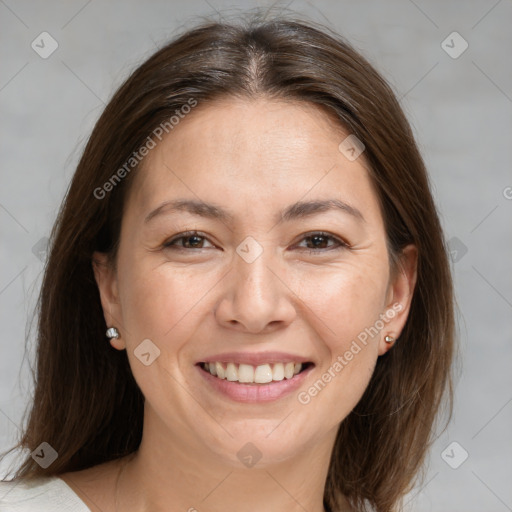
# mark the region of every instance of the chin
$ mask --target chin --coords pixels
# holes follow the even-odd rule
[[[263,420],[259,419],[252,421],[245,419],[238,424],[226,425],[226,429],[232,437],[227,434],[212,441],[208,439],[204,440],[211,451],[228,465],[239,468],[256,466],[261,469],[295,458],[308,444],[311,440],[316,437],[313,433],[307,436],[305,432],[299,433],[295,424],[291,429],[289,424],[285,426],[287,419],[279,426],[284,418]]]

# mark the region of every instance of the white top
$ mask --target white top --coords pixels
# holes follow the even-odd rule
[[[65,481],[58,477],[54,476],[52,477],[38,478],[37,480],[27,481],[20,479],[8,482],[0,481],[0,512],[91,512],[89,508],[68,485]]]

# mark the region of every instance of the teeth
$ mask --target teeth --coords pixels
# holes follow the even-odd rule
[[[253,383],[262,384],[269,383],[273,381],[281,381],[284,379],[291,379],[301,371],[303,366],[302,363],[296,363],[290,362],[286,363],[264,364],[256,367],[246,364],[241,364],[227,363],[224,367],[223,363],[217,362],[210,362],[203,365],[204,369],[210,372],[211,375],[216,376],[221,379],[226,379],[229,381],[237,381],[241,383]]]
[[[254,382],[257,383],[267,383],[272,381],[272,370],[269,364],[265,364],[257,367],[255,372],[254,375]]]
[[[289,362],[291,363],[286,363],[285,367],[284,368],[284,375],[286,379],[290,379],[293,378],[295,365],[294,364],[294,363]]]
[[[253,366],[244,364],[240,364],[239,366],[238,373],[238,381],[244,383],[249,383],[254,382],[254,370]]]
[[[223,379],[225,378],[225,371],[221,363],[217,362],[215,364],[215,372],[218,377],[218,378]],[[211,372],[213,376],[213,374],[210,369],[210,374]],[[212,364],[211,362],[210,365]]]
[[[234,364],[233,363],[229,363],[227,364],[226,373],[226,379],[229,381],[238,381],[238,373],[236,368]]]
[[[276,381],[280,381],[284,379],[284,367],[283,363],[277,363],[276,365],[275,363],[272,373],[272,380]]]

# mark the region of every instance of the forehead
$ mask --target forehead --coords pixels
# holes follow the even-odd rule
[[[249,202],[269,206],[282,200],[291,201],[336,194],[342,198],[359,197],[361,202],[377,202],[363,155],[352,162],[340,152],[339,145],[349,134],[331,114],[313,104],[278,100],[227,98],[197,106],[177,124],[147,156],[135,179],[130,200],[142,212],[170,198],[185,196],[202,200],[228,201],[232,203]]]

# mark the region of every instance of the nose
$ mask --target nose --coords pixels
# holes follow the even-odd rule
[[[294,293],[288,286],[283,272],[278,270],[279,265],[263,252],[255,261],[249,263],[235,254],[231,270],[226,277],[226,284],[215,312],[217,320],[221,325],[251,333],[271,332],[289,325],[296,316],[296,309],[294,305]]]

